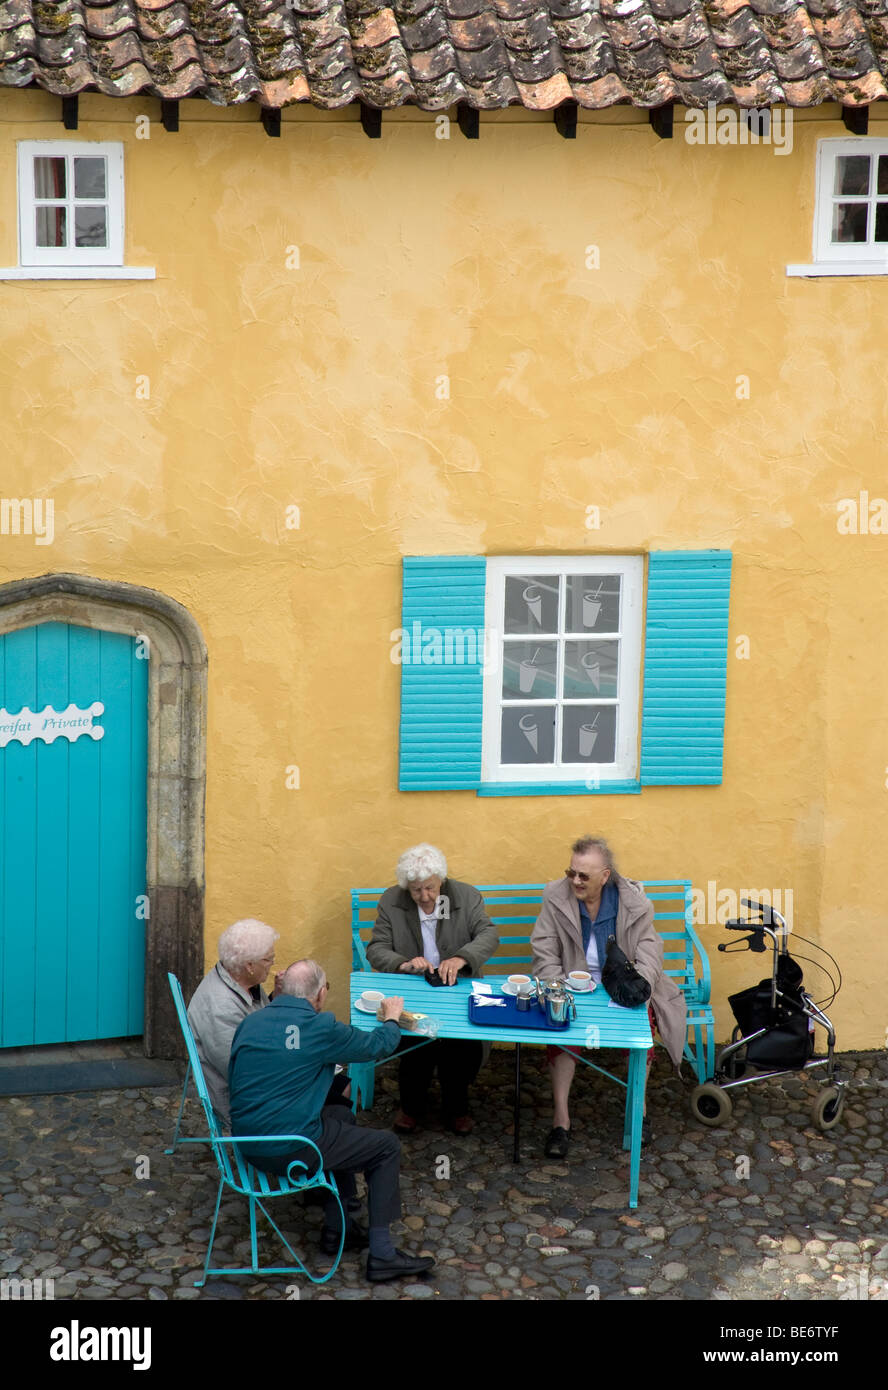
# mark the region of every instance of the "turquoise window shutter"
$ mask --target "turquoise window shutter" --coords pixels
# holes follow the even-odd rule
[[[719,784],[722,780],[731,552],[727,551],[651,551],[649,558],[643,685],[641,766],[641,785]]]
[[[486,568],[484,557],[438,556],[403,558],[402,646],[401,653],[400,790],[476,789],[481,781],[482,705]]]

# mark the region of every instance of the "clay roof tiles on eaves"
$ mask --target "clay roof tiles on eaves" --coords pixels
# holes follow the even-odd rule
[[[89,89],[117,97],[141,93],[172,100],[195,96],[223,106],[254,100],[270,108],[303,101],[331,110],[357,100],[381,109],[412,103],[427,111],[442,111],[461,101],[481,110],[517,104],[541,111],[571,100],[594,110],[625,102],[644,109],[672,101],[699,108],[711,101],[746,106],[813,106],[829,100],[857,106],[888,97],[888,0],[569,0],[402,0],[390,6],[371,0],[98,0],[0,0],[0,86],[41,88],[64,97]]]

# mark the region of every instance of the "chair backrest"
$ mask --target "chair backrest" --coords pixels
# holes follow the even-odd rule
[[[222,1172],[228,1182],[233,1184],[235,1180],[226,1144],[220,1143],[221,1133],[208,1090],[195,1040],[188,1019],[180,982],[172,972],[168,972],[167,976],[187,1052],[196,1089],[205,1113],[209,1134],[212,1141],[212,1147]]]
[[[529,968],[532,958],[530,931],[538,916],[545,883],[476,885],[483,898],[490,917],[500,934],[500,946],[484,966],[484,974],[501,974]],[[655,906],[654,923],[664,943],[664,970],[691,1000],[696,998],[701,984],[695,975],[694,946],[703,954],[692,928],[692,885],[687,880],[643,880],[642,887]],[[383,889],[352,889],[351,895],[353,970],[370,970],[365,944],[371,936],[376,907]],[[708,978],[708,963],[704,959],[705,974]]]

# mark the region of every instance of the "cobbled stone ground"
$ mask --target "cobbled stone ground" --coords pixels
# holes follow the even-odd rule
[[[888,1057],[885,1053],[843,1054],[840,1065],[850,1084],[843,1119],[828,1133],[812,1128],[808,1111],[817,1087],[811,1076],[763,1082],[739,1089],[732,1118],[720,1129],[704,1129],[689,1114],[690,1080],[682,1085],[659,1055],[649,1081],[648,1108],[655,1139],[643,1152],[639,1208],[628,1210],[628,1166],[621,1147],[621,1089],[587,1069],[578,1069],[571,1109],[574,1135],[568,1162],[546,1161],[541,1149],[551,1122],[549,1082],[541,1057],[525,1057],[522,1099],[522,1163],[512,1165],[512,1053],[495,1051],[473,1090],[476,1131],[460,1139],[438,1128],[434,1106],[426,1129],[402,1141],[403,1222],[396,1231],[399,1245],[437,1257],[434,1274],[422,1282],[369,1286],[363,1278],[364,1255],[346,1254],[333,1281],[321,1287],[279,1276],[215,1278],[201,1291],[192,1285],[202,1265],[216,1193],[215,1162],[201,1145],[165,1157],[180,1097],[174,1087],[0,1100],[0,1276],[53,1278],[56,1299],[406,1299],[797,1300],[888,1299],[888,1176],[885,1165],[888,1106]],[[285,1197],[271,1211],[314,1269],[327,1267],[316,1247],[321,1210]],[[213,1260],[225,1264],[249,1257],[246,1202],[226,1196]],[[389,1126],[397,1104],[393,1068],[379,1076],[375,1112],[358,1123]],[[279,1260],[270,1233],[260,1238],[268,1259]],[[150,1177],[135,1178],[139,1155],[150,1160]],[[191,1101],[186,1116],[196,1127],[199,1108]]]

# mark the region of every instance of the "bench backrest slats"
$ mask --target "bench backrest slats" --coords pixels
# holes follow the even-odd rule
[[[654,904],[654,923],[664,942],[664,972],[675,980],[690,1002],[709,1002],[709,964],[704,950],[693,929],[691,883],[685,880],[642,880],[642,888]],[[531,961],[530,930],[537,918],[537,912],[490,912],[491,907],[539,908],[545,883],[477,885],[492,921],[500,932],[500,946],[485,965],[484,974],[501,974],[504,967],[529,966]],[[372,933],[378,901],[385,889],[351,889],[353,970],[369,970],[365,947]],[[529,928],[520,935],[504,934],[514,928]],[[700,975],[695,964],[695,950],[700,961]]]

